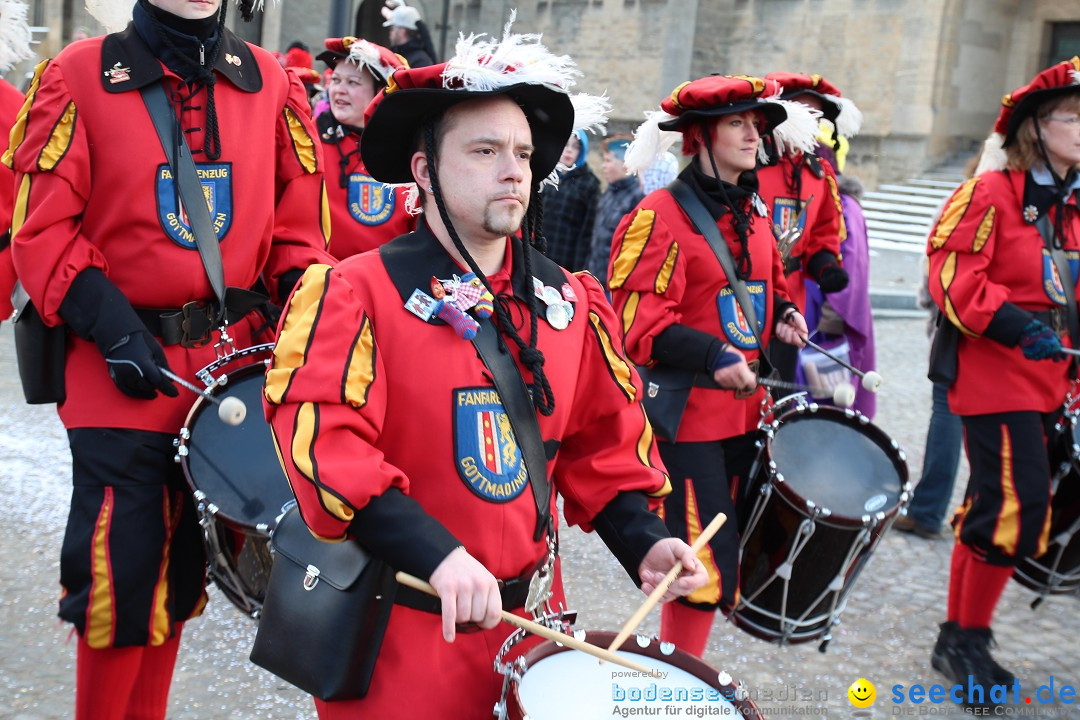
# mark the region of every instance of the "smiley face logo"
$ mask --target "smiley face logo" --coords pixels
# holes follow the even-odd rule
[[[871,682],[861,677],[851,685],[848,690],[848,698],[852,705],[858,708],[866,708],[872,705],[876,698],[876,688]]]

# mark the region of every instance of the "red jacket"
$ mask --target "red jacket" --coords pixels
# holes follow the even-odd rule
[[[0,79],[0,147],[7,149],[9,132],[14,123],[25,98],[23,94],[8,82]],[[0,242],[0,321],[7,319],[12,313],[11,296],[16,278],[10,245],[6,242]],[[11,223],[15,190],[13,173],[6,165],[0,164],[0,234],[6,233]]]
[[[1016,411],[1050,412],[1062,406],[1069,384],[1067,362],[1025,360],[1020,347],[1012,347],[990,337],[1010,308],[1005,303],[1033,313],[1065,305],[1060,279],[1037,227],[1025,221],[1025,172],[991,171],[966,181],[950,198],[928,241],[930,292],[937,306],[964,333],[959,342],[957,378],[949,392],[950,407],[955,414],[970,415]],[[1075,277],[1080,259],[1080,216],[1074,211],[1066,213],[1063,248]],[[1062,333],[1062,344],[1069,346],[1068,333]],[[1078,202],[1074,192],[1069,204]]]
[[[653,191],[619,224],[614,237],[609,274],[613,305],[622,322],[628,357],[639,366],[653,363],[653,339],[670,326],[679,323],[715,336],[739,349],[749,362],[759,357],[761,352],[714,253],[667,189]],[[680,442],[712,441],[738,436],[756,427],[759,417],[759,406],[765,392],[763,386],[747,399],[737,399],[733,391],[693,387],[676,439]],[[769,343],[774,321],[774,295],[788,300],[780,254],[764,217],[754,215],[747,241],[753,268],[746,285],[758,316],[762,341]],[[725,213],[717,224],[737,263],[742,254],[732,226],[732,213]]]
[[[137,87],[163,79],[170,93],[177,90],[181,81],[155,58],[131,26],[124,32],[69,45],[55,60],[39,63],[25,109],[12,132],[12,146],[5,160],[15,170],[18,190],[14,228],[13,251],[17,273],[47,324],[61,323],[58,310],[75,276],[88,267],[100,268],[137,308],[178,308],[190,301],[215,297],[176,196],[164,152]],[[222,155],[215,163],[195,155],[220,244],[226,285],[250,288],[261,275],[273,293],[283,273],[328,260],[320,217],[323,160],[301,82],[285,73],[273,56],[226,31],[217,67],[216,100]],[[103,426],[162,431],[177,431],[193,399],[191,395],[145,401],[124,396],[109,379],[104,361],[95,345],[69,334],[66,380],[67,400],[58,410],[67,427]],[[190,148],[202,148],[206,116],[205,89],[184,105],[179,120]],[[192,351],[172,345],[164,349],[173,372],[193,380],[195,370],[215,359],[212,347]],[[236,327],[237,343],[252,343],[249,330]]]
[[[531,570],[546,551],[543,543],[532,540],[537,510],[522,470],[521,455],[487,371],[471,342],[458,336],[449,325],[426,323],[407,310],[378,253],[368,253],[345,260],[336,268],[310,267],[289,303],[266,382],[266,412],[304,519],[314,533],[327,539],[343,538],[356,511],[393,486],[402,489],[447,528],[495,577],[512,578]],[[598,283],[590,276],[577,277],[558,269],[564,286],[554,289],[574,299],[574,316],[565,330],[556,330],[540,316],[538,347],[547,358],[544,367],[556,400],[553,415],[539,417],[540,430],[549,453],[548,472],[563,499],[566,521],[584,526],[622,490],[642,490],[653,495],[653,508],[668,490],[667,480],[640,403],[641,380],[621,355],[617,321]],[[422,223],[415,235],[429,238],[433,250],[420,273],[425,293],[430,278],[462,273]],[[509,292],[513,266],[516,298],[533,289],[509,249],[503,270],[490,276],[493,293]],[[510,316],[521,319],[523,307],[516,299]],[[518,329],[528,342],[528,324]],[[485,442],[495,451],[484,453]]]
[[[820,251],[828,252],[839,261],[841,245],[846,236],[841,203],[834,171],[829,164],[816,157],[798,153],[794,157],[785,154],[777,164],[758,169],[759,193],[770,210],[770,224],[776,239],[794,223],[802,207],[810,200],[801,224],[803,234],[791,251],[790,258],[800,258],[799,268],[789,274],[787,285],[792,300],[802,310],[805,306],[805,282],[809,260]]]
[[[376,248],[393,239],[416,229],[416,217],[405,210],[405,188],[390,188],[370,176],[362,161],[359,150],[360,134],[354,129],[337,123],[329,111],[319,116],[318,123],[326,165],[326,187],[331,219],[331,239],[328,249],[335,258],[342,259]]]

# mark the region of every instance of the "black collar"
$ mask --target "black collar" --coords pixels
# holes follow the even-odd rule
[[[1064,182],[1066,189],[1064,197],[1056,186],[1039,183],[1033,176],[1033,172],[1029,170],[1024,176],[1023,219],[1029,224],[1034,224],[1039,218],[1047,213],[1049,209],[1059,201],[1063,204],[1075,203],[1076,191],[1072,189],[1077,180],[1075,171],[1071,169]]]
[[[165,75],[161,62],[153,54],[135,30],[133,22],[124,31],[107,35],[102,44],[101,81],[105,90],[111,93],[120,93],[138,89],[153,82],[160,81]],[[222,28],[223,36],[221,41],[223,45],[214,69],[242,91],[250,93],[260,92],[263,84],[257,61],[249,46],[229,30]]]
[[[340,123],[336,119],[329,109],[316,117],[315,122],[321,138],[325,143],[333,144],[337,144],[350,135],[355,135],[358,139],[362,134],[363,128]]]

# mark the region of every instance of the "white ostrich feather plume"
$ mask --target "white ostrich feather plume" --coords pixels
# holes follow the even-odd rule
[[[368,41],[358,38],[350,47],[348,60],[356,64],[365,66],[385,82],[395,69],[383,61],[377,49]]]
[[[777,150],[780,154],[799,152],[811,152],[816,148],[819,123],[821,112],[796,101],[780,100],[778,96],[763,98],[768,102],[776,102],[786,110],[787,118],[772,131]]]
[[[678,119],[662,110],[645,112],[646,119],[634,132],[634,138],[627,148],[624,159],[628,174],[637,174],[652,166],[660,156],[681,139],[682,133],[675,131],[664,131],[659,128],[659,124]]]
[[[27,21],[28,8],[26,4],[20,0],[0,0],[0,72],[7,72],[16,62],[33,58],[35,54],[31,48],[32,34]]]
[[[975,175],[979,175],[990,171],[1002,170],[1006,167],[1007,161],[1007,155],[1004,149],[1004,135],[997,132],[992,132],[984,142],[981,155],[975,171]]]
[[[827,96],[841,107],[835,122],[835,126],[838,134],[843,137],[850,138],[856,135],[860,131],[863,118],[862,114],[853,101],[848,98],[837,96]]]
[[[134,3],[129,0],[86,0],[85,7],[88,13],[109,33],[119,32],[124,29],[132,17],[132,10]]]

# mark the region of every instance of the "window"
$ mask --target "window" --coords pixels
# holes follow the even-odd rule
[[[1053,64],[1070,59],[1075,56],[1080,56],[1080,22],[1064,22],[1051,24],[1050,41],[1046,61],[1042,66],[1047,67]]]

